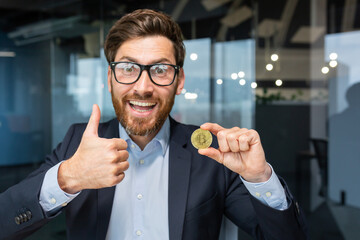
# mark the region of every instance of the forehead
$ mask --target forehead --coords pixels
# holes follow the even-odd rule
[[[115,57],[115,61],[123,60],[125,58],[130,58],[137,61],[139,63],[148,64],[148,62],[155,61],[161,59],[167,60],[171,63],[176,64],[175,60],[174,47],[172,42],[168,38],[161,36],[149,36],[145,37],[142,37],[128,40],[123,43],[118,49]]]

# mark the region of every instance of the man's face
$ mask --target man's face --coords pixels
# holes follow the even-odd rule
[[[184,76],[183,69],[180,70],[174,83],[169,86],[159,86],[154,84],[149,77],[147,71],[143,71],[138,81],[129,85],[121,84],[115,81],[114,77],[109,66],[108,73],[108,87],[111,94],[114,108],[118,119],[129,135],[137,135],[144,136],[155,135],[160,129],[170,112],[174,103],[175,94],[180,94],[184,84]],[[157,63],[164,63],[176,65],[173,43],[165,37],[159,36],[149,36],[151,37],[138,38],[125,41],[119,48],[115,57],[115,62],[120,61],[125,61],[134,62],[145,65]]]

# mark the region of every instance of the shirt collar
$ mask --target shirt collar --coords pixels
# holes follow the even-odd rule
[[[156,141],[160,143],[162,150],[163,155],[165,155],[167,147],[168,147],[170,134],[170,123],[169,116],[165,121],[159,132],[157,134],[148,144],[148,145],[154,141]],[[120,138],[126,141],[127,143],[132,142],[134,142],[132,140],[127,133],[122,125],[119,122],[119,134]]]

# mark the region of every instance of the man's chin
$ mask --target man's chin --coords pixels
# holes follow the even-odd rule
[[[156,132],[157,132],[158,129],[154,126],[150,127],[142,127],[126,126],[124,127],[126,131],[129,136],[131,135],[136,136],[148,136]]]
[[[140,118],[138,119],[132,119],[127,121],[121,120],[120,122],[125,129],[129,136],[131,135],[140,136],[148,136],[158,131],[159,126],[158,126],[157,122],[152,122],[151,119],[145,118]]]

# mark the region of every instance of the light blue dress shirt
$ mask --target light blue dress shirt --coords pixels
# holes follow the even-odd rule
[[[169,239],[168,226],[168,177],[170,123],[168,118],[159,132],[151,142],[147,144],[143,151],[133,142],[126,132],[123,127],[119,124],[119,131],[120,137],[128,142],[129,162],[130,168],[125,171],[125,177],[123,181],[116,185],[112,211],[106,240],[121,239]],[[46,173],[40,194],[40,203],[44,211],[49,215],[55,214],[63,207],[79,194],[68,194],[61,190],[57,181],[57,173],[61,162],[50,169]],[[242,180],[249,193],[262,202],[276,209],[281,210],[287,209],[288,205],[284,190],[279,180],[271,166],[272,174],[270,178],[267,182],[259,183],[252,183]]]
[[[170,123],[168,118],[159,133],[147,144],[143,151],[133,142],[120,124],[120,137],[126,141],[128,145],[129,159],[128,159],[130,167],[125,173],[125,179],[116,186],[109,226],[106,239],[108,240],[129,239],[169,239],[168,226],[168,192],[169,158],[169,151]]]

